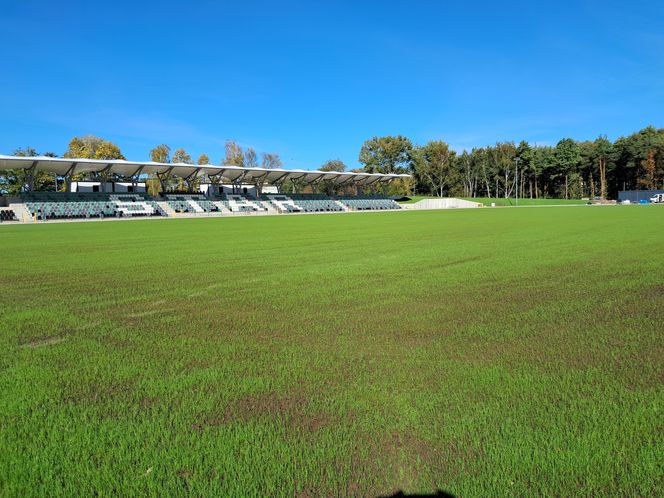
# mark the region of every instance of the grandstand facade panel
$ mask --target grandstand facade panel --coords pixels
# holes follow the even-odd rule
[[[146,194],[125,194],[34,192],[20,195],[20,202],[13,203],[11,207],[23,206],[28,215],[28,219],[19,219],[13,210],[7,208],[0,211],[0,221],[39,221],[147,217],[175,217],[183,215],[196,216],[252,214],[332,213],[337,212],[398,210],[402,207],[392,199],[380,195],[347,197],[334,197],[317,194],[300,194],[291,196],[284,194],[263,195],[259,199],[247,194],[217,195],[209,198],[203,195],[169,194],[163,197],[152,197]]]

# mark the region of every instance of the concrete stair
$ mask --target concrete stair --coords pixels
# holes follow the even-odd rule
[[[220,211],[220,213],[225,214],[229,214],[232,212],[220,201],[213,201],[214,205],[218,207]]]
[[[30,214],[26,207],[23,203],[13,203],[8,205],[9,209],[13,210],[18,220],[23,223],[30,223],[35,221],[34,217]]]
[[[158,206],[166,213],[168,217],[173,217],[177,215],[177,214],[170,206],[167,201],[159,201],[161,202],[157,202]]]
[[[262,200],[259,200],[260,204],[266,208],[268,213],[276,213],[278,212],[270,202]]]
[[[341,202],[337,200],[335,200],[334,203],[343,209],[343,211],[350,211],[350,208]]]
[[[187,203],[193,208],[196,213],[202,213],[206,211],[200,207],[195,201],[191,200],[187,200]]]

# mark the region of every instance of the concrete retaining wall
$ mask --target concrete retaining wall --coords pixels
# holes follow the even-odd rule
[[[484,206],[480,203],[454,198],[441,198],[437,199],[424,199],[412,204],[402,204],[402,207],[409,209],[422,210],[444,209],[459,208],[476,208]]]

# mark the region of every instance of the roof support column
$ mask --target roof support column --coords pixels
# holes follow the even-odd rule
[[[34,189],[35,173],[36,169],[37,161],[33,161],[31,166],[26,171],[26,180],[28,192],[32,192]]]
[[[170,176],[173,169],[171,165],[166,171],[162,173],[157,172],[156,175],[160,183],[162,195],[166,193],[168,181],[170,180]]]
[[[200,171],[196,170],[195,171],[191,173],[191,174],[184,178],[184,181],[187,186],[188,191],[193,194],[193,188],[195,183],[192,181]]]
[[[76,168],[78,164],[77,162],[73,162],[69,169],[67,170],[63,176],[65,183],[66,188],[65,186],[67,192],[71,191],[71,181],[72,177],[75,173]]]
[[[384,181],[382,177],[378,177],[376,178],[371,180],[363,183],[363,187],[369,187],[370,187],[370,191],[372,195],[376,194],[377,192],[376,187],[381,183]],[[362,188],[364,194],[364,188],[363,189]]]
[[[141,166],[131,175],[131,179],[134,192],[136,192],[137,188],[137,184],[140,176],[145,166]],[[146,189],[146,194],[147,192],[147,187]]]
[[[277,192],[282,194],[282,189],[284,181],[284,180],[289,174],[289,172],[286,172],[271,182],[277,187]]]
[[[317,192],[318,194],[318,187],[317,189],[318,184],[322,178],[327,174],[323,173],[312,180],[309,184],[312,188],[312,193],[316,194]]]
[[[219,185],[221,182],[223,170],[218,173],[213,175],[208,174],[208,178],[210,182],[211,188],[208,189],[207,194],[206,192],[207,197],[211,197],[213,195],[219,195]],[[216,190],[216,192],[213,191]]]
[[[112,165],[108,164],[105,168],[98,173],[99,176],[101,180],[101,192],[106,192],[106,186],[107,180],[110,176],[108,174],[110,170]],[[113,187],[113,191],[115,190]]]
[[[244,171],[241,175],[236,178],[232,183],[233,185],[233,193],[236,194],[241,194],[242,192],[242,183],[248,172]],[[236,190],[236,186],[237,188],[237,193]]]
[[[350,177],[342,181],[337,183],[337,187],[342,187],[342,192],[346,195],[348,191],[347,186],[351,183],[354,178],[355,177],[351,176]]]
[[[256,187],[257,197],[260,197],[265,181],[265,179],[269,173],[269,171],[266,171],[262,176],[254,178],[254,183]]]
[[[296,178],[290,177],[289,179],[291,180],[292,186],[292,192],[296,194],[297,194],[301,193],[299,187],[303,186],[301,185],[303,184],[297,182],[302,179],[305,175],[303,174]]]

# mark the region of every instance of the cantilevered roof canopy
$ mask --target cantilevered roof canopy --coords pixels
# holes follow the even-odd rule
[[[0,155],[0,170],[15,169],[30,169],[49,172],[64,176],[82,173],[108,173],[128,177],[148,174],[169,173],[176,177],[186,178],[215,179],[227,182],[249,182],[265,180],[271,183],[293,180],[300,180],[306,183],[312,183],[322,180],[329,180],[339,184],[369,185],[376,183],[386,183],[399,178],[407,178],[411,175],[403,174],[357,173],[345,172],[328,172],[309,170],[298,170],[251,168],[232,166],[195,165],[179,163],[136,162],[123,160],[98,160],[65,158],[8,156]]]

